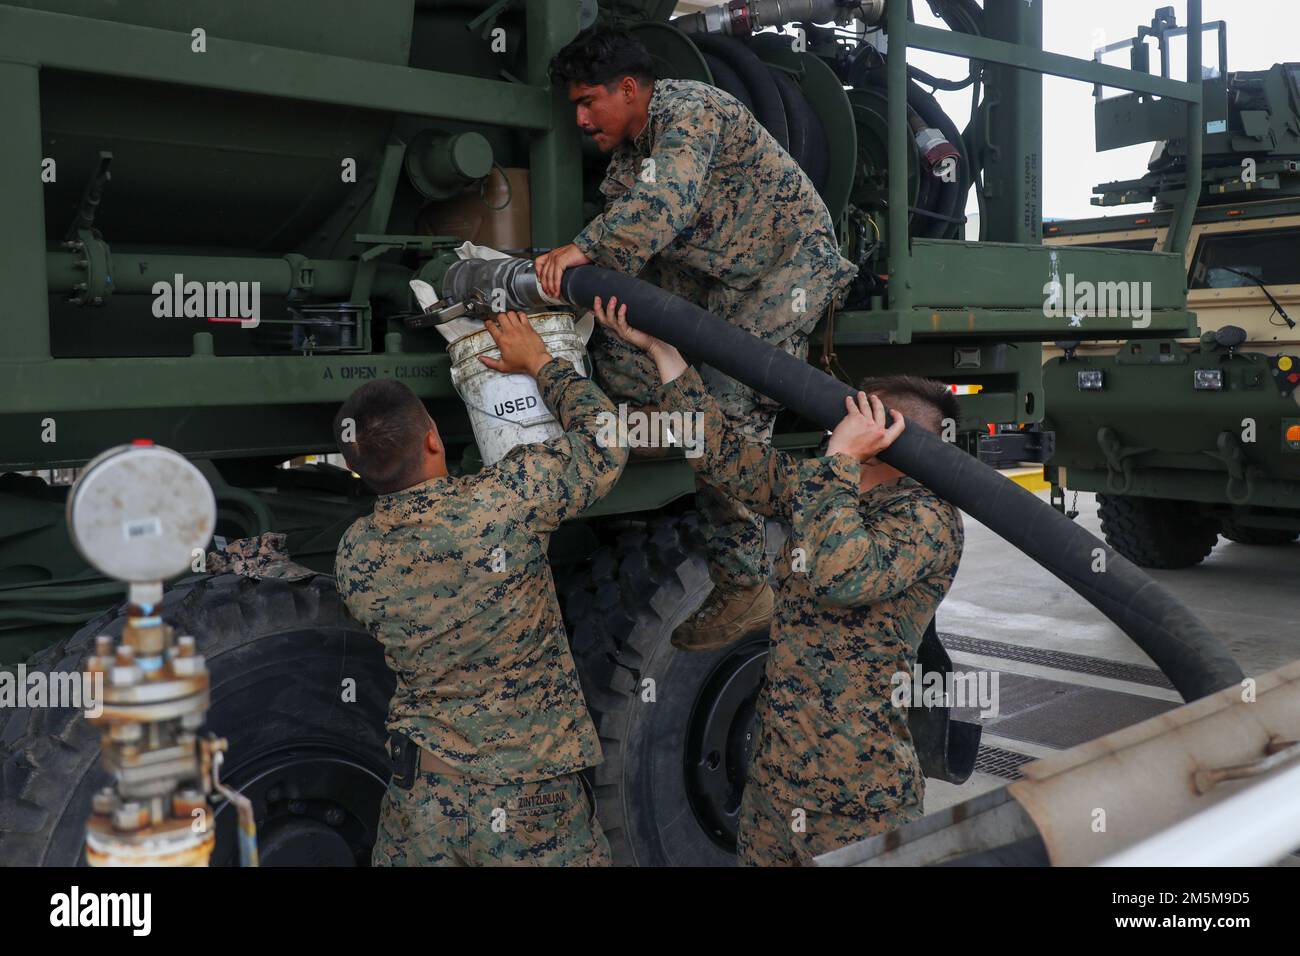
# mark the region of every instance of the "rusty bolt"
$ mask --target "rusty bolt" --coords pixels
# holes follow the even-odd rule
[[[143,739],[143,726],[138,723],[115,723],[110,726],[109,733],[110,739],[118,743],[135,743]]]
[[[117,795],[111,787],[106,787],[96,792],[92,800],[92,809],[95,814],[104,815],[108,815],[112,814],[117,804]]]
[[[143,676],[141,669],[135,665],[135,658],[134,649],[128,645],[121,645],[116,648],[114,663],[109,672],[109,683],[114,686],[130,686],[140,681]]]
[[[109,672],[109,682],[111,686],[118,687],[132,686],[142,680],[143,674],[139,667],[133,665],[129,666],[114,666]]]
[[[134,801],[129,801],[121,804],[113,813],[113,826],[119,830],[140,830],[149,824],[149,813],[147,808],[141,803]]]
[[[174,657],[171,663],[173,673],[180,677],[193,677],[203,672],[205,661],[201,655],[185,657]]]
[[[207,801],[203,794],[194,788],[186,788],[175,793],[172,798],[172,815],[178,817],[193,817],[195,810],[207,811]]]

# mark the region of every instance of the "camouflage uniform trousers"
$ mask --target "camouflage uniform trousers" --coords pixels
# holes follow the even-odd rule
[[[696,506],[700,514],[710,577],[715,586],[734,588],[751,587],[768,581],[770,570],[765,547],[765,520],[754,512],[696,476]],[[657,397],[658,373],[647,355],[599,329],[600,337],[592,342],[596,381],[615,402],[626,401],[638,407],[653,407]],[[705,364],[698,369],[704,383],[735,430],[749,439],[765,443],[770,441],[780,404]],[[797,331],[776,345],[801,360],[807,359],[809,340],[807,332]]]
[[[800,813],[796,804],[777,797],[751,775],[744,790],[738,818],[738,862],[746,866],[809,866],[814,857],[898,828],[923,816],[923,806],[919,801],[911,805],[877,813],[865,812],[861,815],[825,813],[809,808]]]
[[[611,866],[609,844],[595,816],[578,772],[532,783],[496,785],[459,776],[419,773],[409,791],[390,784],[384,797],[372,859],[372,866]]]

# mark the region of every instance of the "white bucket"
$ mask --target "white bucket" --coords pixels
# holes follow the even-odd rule
[[[499,359],[500,353],[489,333],[484,329],[462,337],[448,344],[452,382],[467,408],[483,464],[490,467],[517,445],[547,441],[562,434],[564,430],[545,405],[535,380],[525,374],[503,374],[489,368],[478,359],[483,355]],[[569,361],[584,377],[590,374],[585,346],[574,325],[573,315],[568,312],[540,312],[528,316],[553,357]]]

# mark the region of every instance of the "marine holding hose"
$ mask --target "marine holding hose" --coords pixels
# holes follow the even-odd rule
[[[810,332],[828,307],[841,304],[857,269],[840,255],[829,210],[802,169],[737,99],[705,83],[654,78],[651,58],[639,41],[619,31],[584,32],[551,61],[551,81],[567,86],[580,129],[612,156],[601,188],[607,207],[571,243],[538,257],[534,265],[545,294],[558,299],[565,269],[592,263],[651,281],[804,360]],[[697,496],[713,590],[703,606],[675,632],[672,643],[684,650],[708,650],[725,645],[770,620],[773,604],[764,545],[764,521],[738,499],[697,475]],[[658,382],[652,362],[615,336],[604,332],[591,345],[596,379],[613,401],[645,407],[654,405]],[[734,432],[758,443],[769,443],[779,404],[707,365],[700,368],[701,380]]]
[[[335,435],[348,464],[379,494],[372,513],[356,520],[341,538],[334,567],[337,587],[350,613],[380,641],[397,682],[387,718],[394,772],[382,805],[372,864],[393,866],[610,865],[610,849],[584,787],[581,772],[602,762],[601,745],[588,711],[564,630],[547,556],[550,533],[612,490],[626,462],[626,450],[599,441],[600,418],[613,409],[606,397],[564,358],[553,358],[523,313],[507,312],[485,322],[502,358],[479,357],[493,371],[532,376],[566,433],[547,442],[518,446],[493,466],[469,476],[449,476],[440,432],[415,393],[392,378],[368,382],[351,395],[335,417]]]
[[[790,523],[791,535],[778,561],[776,607],[763,686],[756,709],[755,741],[738,818],[738,856],[748,865],[801,865],[820,854],[896,828],[921,816],[925,783],[904,710],[891,702],[896,674],[911,678],[923,634],[955,577],[963,545],[962,521],[956,508],[913,479],[875,458],[903,432],[905,420],[939,434],[943,418],[956,418],[955,399],[943,383],[903,375],[866,380],[856,397],[845,398],[846,414],[833,431],[824,456],[802,459],[748,438],[727,419],[697,373],[673,346],[628,326],[626,304],[595,301],[597,319],[626,343],[644,350],[664,384],[656,398],[664,411],[703,414],[704,455],[689,460],[697,473],[756,512]],[[884,402],[898,413],[889,425]]]

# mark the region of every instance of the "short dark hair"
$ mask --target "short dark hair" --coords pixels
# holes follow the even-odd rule
[[[408,386],[391,379],[381,379],[364,384],[353,392],[339,410],[334,419],[334,435],[339,449],[350,467],[378,494],[388,494],[414,485],[422,481],[423,441],[431,426],[431,419],[422,402]],[[344,425],[351,420],[353,442],[344,442]]]
[[[858,387],[862,392],[878,395],[887,406],[901,413],[906,418],[937,434],[942,432],[944,420],[949,418],[956,424],[960,419],[960,411],[958,403],[948,385],[938,381],[910,375],[890,375],[864,378]]]
[[[593,28],[581,33],[553,57],[549,66],[549,74],[553,84],[567,86],[571,84],[611,86],[628,75],[644,84],[652,83],[655,78],[653,62],[648,50],[629,33],[618,30]]]

